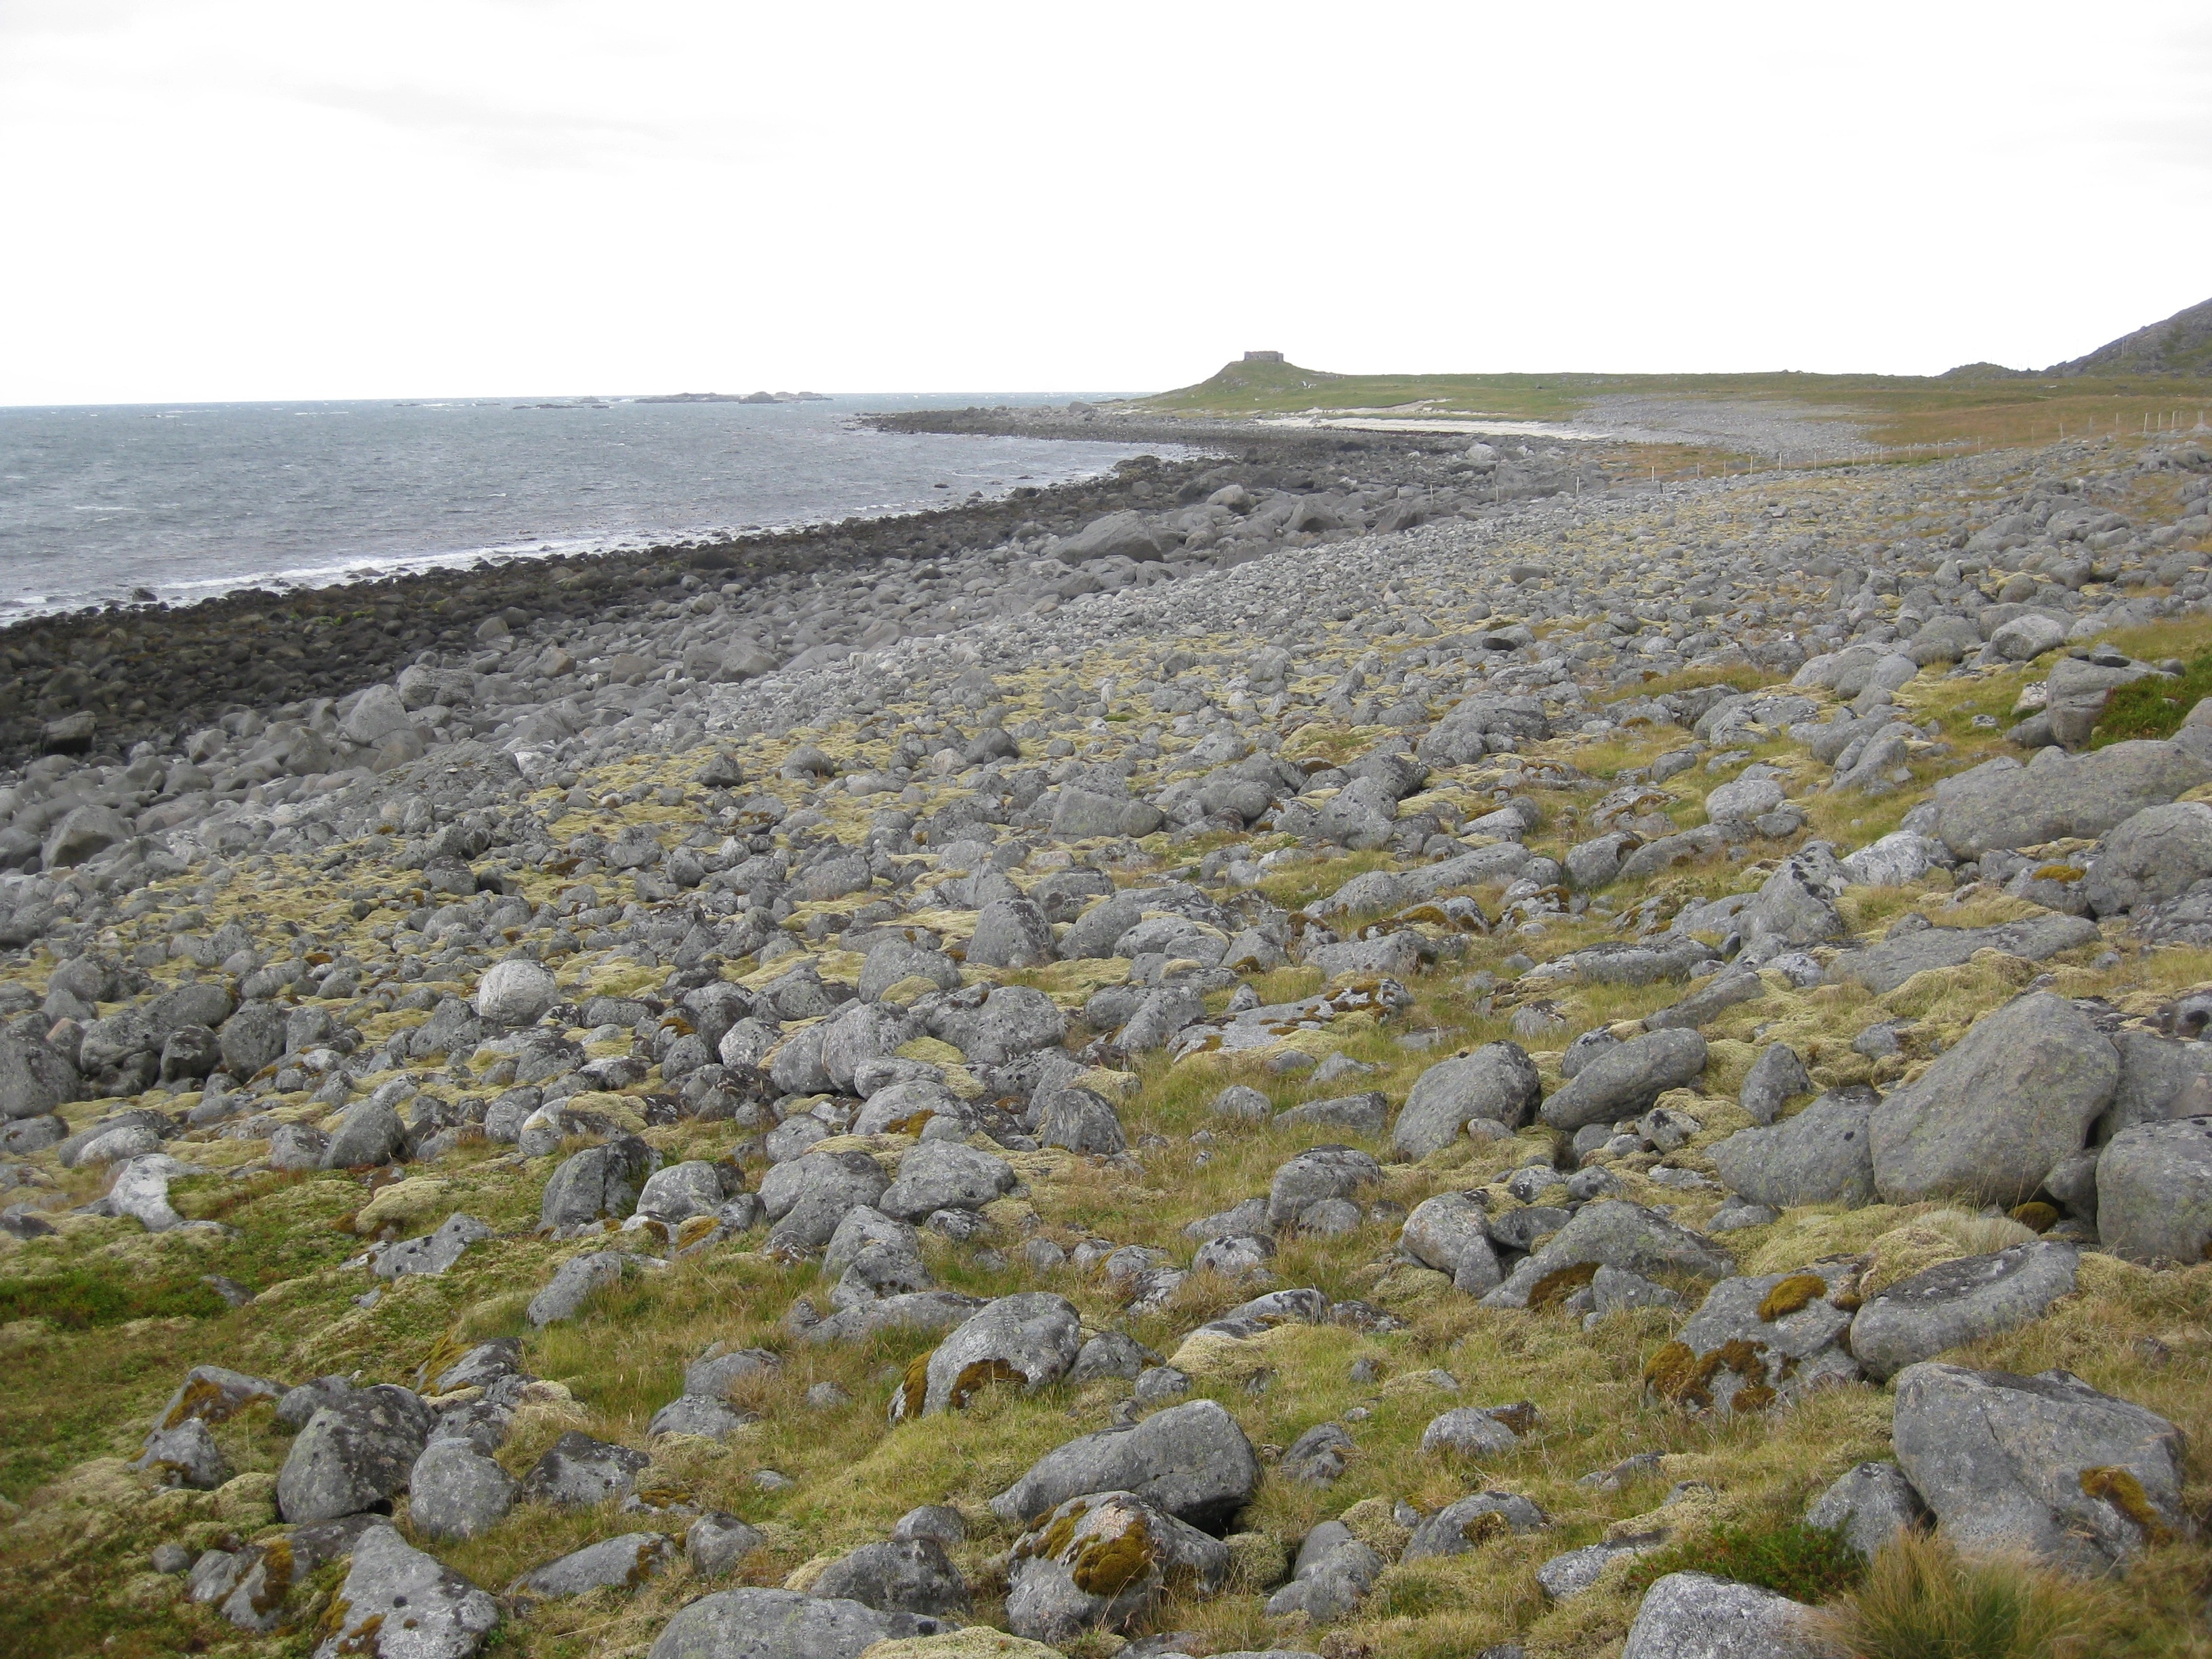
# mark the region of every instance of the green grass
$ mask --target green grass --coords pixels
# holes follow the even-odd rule
[[[1881,1551],[1863,1585],[1823,1621],[1827,1636],[1848,1659],[2066,1659],[2101,1650],[2109,1623],[2107,1601],[2094,1589],[2011,1557],[1963,1557],[1939,1540],[1908,1534]]]
[[[1753,1585],[1813,1605],[1826,1602],[1856,1587],[1865,1576],[1865,1564],[1837,1530],[1814,1528],[1794,1520],[1771,1524],[1723,1525],[1705,1534],[1672,1545],[1638,1561],[1630,1580],[1639,1590],[1669,1572],[1698,1571]]]
[[[42,1278],[0,1280],[0,1324],[35,1317],[60,1330],[79,1332],[143,1318],[210,1318],[225,1313],[228,1304],[196,1277],[141,1280],[75,1269]]]
[[[2093,737],[2093,748],[2132,739],[2167,738],[2178,730],[2191,708],[2212,690],[2212,653],[2205,653],[2190,661],[2179,682],[2161,677],[2142,679],[2115,689],[2109,696]]]

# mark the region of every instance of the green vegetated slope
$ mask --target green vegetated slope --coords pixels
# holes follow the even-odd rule
[[[2130,372],[2137,359],[2118,357],[2082,370],[2033,374],[1979,363],[1934,376],[1813,374],[1788,370],[1744,374],[1628,374],[1578,371],[1487,374],[1339,374],[1286,363],[1237,361],[1196,384],[1136,401],[1128,407],[1146,412],[1191,417],[1256,416],[1358,411],[1406,419],[1480,417],[1571,421],[1605,398],[1628,397],[1784,403],[1860,421],[1874,441],[1888,444],[1994,445],[2039,441],[2089,431],[2128,434],[2192,424],[2212,403],[2212,380],[2197,358],[2177,356],[2178,374]]]

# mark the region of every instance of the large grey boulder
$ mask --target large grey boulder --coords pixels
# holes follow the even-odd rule
[[[1080,841],[1106,837],[1142,838],[1158,830],[1165,819],[1159,808],[1144,801],[1112,796],[1069,785],[1060,788],[1051,830],[1057,841]]]
[[[896,1179],[879,1195],[875,1206],[884,1214],[906,1223],[918,1221],[937,1210],[950,1208],[979,1209],[1017,1186],[1018,1176],[1006,1159],[958,1141],[925,1140],[906,1153],[900,1164]]]
[[[2083,892],[2096,915],[2107,915],[2174,899],[2199,881],[2212,876],[2212,806],[2202,802],[2179,801],[2144,809],[2123,822],[2108,834],[2083,883]]]
[[[808,1591],[818,1599],[846,1599],[883,1612],[942,1616],[966,1615],[970,1603],[969,1589],[938,1538],[926,1536],[867,1543],[827,1566]]]
[[[376,1277],[389,1279],[411,1273],[442,1274],[459,1261],[469,1245],[493,1237],[489,1227],[463,1212],[455,1212],[433,1232],[418,1237],[375,1247],[369,1269]]]
[[[1060,1045],[1066,1036],[1066,1014],[1044,993],[1026,986],[1000,986],[978,997],[974,994],[981,988],[970,988],[929,1007],[926,1018],[931,1034],[960,1049],[969,1063],[994,1066],[1006,1064],[1027,1054]]]
[[[1713,1286],[1698,1312],[1646,1366],[1645,1381],[1653,1394],[1686,1409],[1728,1417],[1793,1402],[1821,1386],[1857,1380],[1861,1370],[1844,1341],[1853,1317],[1846,1305],[1857,1276],[1850,1265],[1822,1261],[1787,1273],[1729,1279]]]
[[[2142,664],[2107,665],[2070,656],[2059,659],[2045,682],[2045,714],[2055,741],[2069,749],[2078,749],[2088,743],[2112,689],[2154,675],[2158,671]]]
[[[520,1493],[526,1500],[581,1509],[629,1495],[652,1460],[647,1454],[595,1438],[577,1430],[566,1432],[526,1472]]]
[[[773,1168],[762,1180],[759,1195],[774,1224],[767,1244],[772,1253],[806,1255],[824,1247],[847,1214],[857,1206],[878,1206],[891,1181],[875,1159],[859,1151],[832,1152],[811,1152]]]
[[[1990,1254],[1946,1261],[1892,1285],[1865,1302],[1852,1319],[1850,1346],[1870,1376],[1882,1382],[1909,1365],[1970,1342],[2017,1328],[2043,1316],[2056,1300],[2075,1291],[2078,1250],[2064,1242],[2038,1240]]]
[[[2184,1437],[2170,1422],[2138,1406],[2103,1394],[2063,1370],[2027,1376],[1924,1362],[1908,1368],[1895,1379],[1893,1436],[1897,1458],[1907,1479],[1936,1516],[1941,1532],[1962,1551],[2021,1549],[2055,1566],[2082,1574],[2103,1574],[2124,1563],[2155,1536],[2192,1536],[2196,1528],[2181,1498]]]
[[[674,1541],[661,1532],[637,1532],[599,1540],[524,1572],[509,1585],[506,1593],[508,1601],[524,1605],[535,1599],[574,1596],[606,1587],[634,1589],[669,1565],[677,1553]]]
[[[1504,1275],[1487,1230],[1487,1212],[1474,1194],[1446,1192],[1425,1200],[1410,1213],[1401,1229],[1399,1249],[1419,1264],[1453,1276],[1455,1287],[1462,1293],[1480,1297],[1498,1286]]]
[[[422,1534],[434,1539],[462,1540],[477,1536],[504,1517],[515,1500],[519,1486],[496,1462],[465,1439],[441,1437],[430,1441],[414,1463],[409,1480],[410,1522]]]
[[[720,1577],[730,1571],[744,1557],[767,1546],[767,1537],[761,1531],[726,1511],[714,1510],[700,1516],[685,1532],[684,1549],[694,1576],[704,1578]]]
[[[853,1089],[856,1071],[868,1061],[894,1056],[898,1048],[924,1034],[922,1021],[904,1009],[878,1002],[856,1002],[825,1023],[817,1058],[823,1070],[836,1088],[848,1092]]]
[[[784,1589],[740,1588],[711,1594],[687,1604],[668,1621],[649,1650],[648,1659],[854,1659],[876,1643],[945,1633],[959,1627],[956,1623],[931,1616],[879,1611],[854,1601],[817,1598]]]
[[[2093,1129],[2092,1142],[2102,1143],[2139,1124],[2162,1122],[2212,1109],[2212,1043],[2166,1038],[2148,1031],[2123,1030],[2111,1037],[2121,1061],[2119,1077],[2112,1100]]]
[[[373,1097],[349,1108],[331,1136],[322,1158],[323,1168],[337,1170],[356,1169],[402,1161],[405,1158],[409,1139],[405,1127],[392,1107]]]
[[[1515,1130],[1524,1125],[1540,1097],[1540,1085],[1535,1064],[1517,1043],[1503,1042],[1488,1044],[1463,1058],[1446,1060],[1427,1069],[1414,1084],[1392,1130],[1391,1150],[1400,1158],[1417,1161],[1454,1143],[1468,1121],[1480,1116]]]
[[[1544,1304],[1589,1281],[1599,1265],[1645,1276],[1680,1273],[1711,1281],[1723,1278],[1734,1270],[1734,1260],[1711,1238],[1621,1199],[1587,1203],[1541,1247],[1521,1261],[1502,1285],[1481,1298],[1483,1306],[1523,1308]]]
[[[1291,1582],[1274,1592],[1265,1606],[1271,1619],[1302,1613],[1314,1624],[1324,1623],[1349,1615],[1372,1589],[1388,1564],[1376,1550],[1353,1535],[1340,1520],[1321,1522],[1309,1532],[1296,1557]]]
[[[1875,1193],[1869,1121],[1880,1098],[1871,1088],[1847,1087],[1822,1095],[1796,1114],[1769,1127],[1742,1129],[1710,1149],[1717,1173],[1729,1189],[1756,1202],[1779,1207],[1816,1203],[1839,1203],[1854,1209],[1872,1202]]]
[[[1814,842],[1788,857],[1735,918],[1748,956],[1760,961],[1785,949],[1800,948],[1843,937],[1846,930],[1835,902],[1849,883],[1849,878],[1826,843]]]
[[[78,1098],[82,1085],[77,1073],[66,1059],[40,1040],[11,1033],[0,1036],[0,1120],[9,1121],[42,1116]]]
[[[1382,1179],[1381,1165],[1369,1154],[1341,1146],[1326,1146],[1303,1152],[1278,1168],[1272,1178],[1266,1216],[1270,1229],[1294,1228],[1309,1208],[1328,1200],[1345,1199]]]
[[[734,1176],[734,1166],[720,1166],[702,1159],[693,1159],[663,1167],[649,1176],[639,1191],[634,1212],[676,1227],[696,1217],[714,1214],[726,1197],[723,1171],[726,1169]]]
[[[1522,1495],[1488,1490],[1453,1502],[1426,1518],[1415,1528],[1401,1557],[1407,1562],[1430,1557],[1464,1553],[1492,1537],[1543,1529],[1551,1522],[1539,1505]]]
[[[987,1304],[982,1299],[939,1289],[884,1297],[846,1308],[806,1328],[805,1341],[814,1345],[863,1340],[888,1333],[931,1333],[955,1328]]]
[[[1119,556],[1139,562],[1158,561],[1164,556],[1160,541],[1142,514],[1132,510],[1121,510],[1094,520],[1075,534],[1060,539],[1052,549],[1055,556],[1070,565]]]
[[[599,1146],[586,1148],[565,1160],[548,1180],[541,1196],[541,1226],[559,1229],[595,1220],[626,1218],[635,1211],[640,1192],[648,1176],[659,1168],[660,1156],[639,1136],[623,1136]]]
[[[147,1437],[140,1456],[132,1462],[131,1468],[152,1474],[163,1484],[209,1492],[224,1485],[232,1474],[204,1419],[189,1417],[174,1427],[156,1429]]]
[[[1832,1484],[1807,1507],[1805,1523],[1814,1528],[1839,1531],[1856,1553],[1869,1559],[1901,1532],[1923,1527],[1928,1518],[1925,1506],[1895,1461],[1862,1462]]]
[[[996,1382],[1017,1383],[1030,1394],[1057,1382],[1069,1372],[1083,1346],[1079,1313],[1065,1297],[1046,1292],[1023,1292],[997,1298],[958,1327],[928,1357],[915,1390],[913,1377],[893,1395],[893,1419],[963,1409],[981,1391]]]
[[[526,1316],[534,1328],[574,1318],[594,1292],[620,1281],[627,1258],[619,1251],[594,1251],[565,1260],[557,1268],[553,1278],[529,1303]]]
[[[2118,743],[2080,757],[2051,756],[2027,769],[2001,761],[1989,762],[1938,783],[1936,835],[1960,858],[1978,858],[1984,852],[2039,845],[2064,837],[2099,837],[2147,807],[2167,803],[2212,777],[2212,766],[2171,742],[2146,740]]]
[[[2054,1164],[2083,1146],[2090,1127],[2113,1095],[2120,1070],[2115,1049],[2072,1002],[2047,993],[2031,993],[1981,1018],[1956,1047],[1938,1057],[1920,1078],[1888,1095],[1871,1115],[1875,1181],[1881,1198],[1890,1204],[1954,1196],[2009,1208],[2029,1198]]]
[[[1660,1577],[1646,1590],[1622,1651],[1621,1659],[1830,1659],[1832,1650],[1808,1622],[1813,1610],[1806,1605],[1753,1585],[1695,1572],[1676,1572]]]
[[[1076,1087],[1054,1091],[1045,1100],[1039,1114],[1036,1137],[1041,1144],[1081,1153],[1110,1157],[1127,1150],[1127,1135],[1111,1103],[1092,1091]]]
[[[1218,1533],[1255,1493],[1260,1479],[1259,1461],[1242,1428],[1218,1402],[1202,1399],[1161,1411],[1130,1428],[1085,1435],[1047,1454],[1012,1486],[990,1500],[993,1512],[1009,1523],[1023,1524],[1085,1492],[1129,1491],[1200,1529]]]
[[[386,1659],[470,1659],[500,1620],[499,1607],[491,1596],[429,1555],[410,1546],[392,1527],[379,1525],[367,1528],[354,1543],[349,1571],[331,1609],[331,1632],[315,1650],[314,1659],[342,1659],[342,1656],[376,1655]]]
[[[540,963],[526,957],[512,957],[494,964],[480,979],[475,999],[475,1010],[481,1019],[503,1026],[519,1026],[534,1024],[560,997],[560,989],[552,974]]]
[[[358,1512],[386,1501],[405,1487],[412,1467],[423,1450],[434,1422],[432,1413],[412,1391],[394,1385],[380,1384],[355,1391],[319,1407],[295,1438],[278,1475],[276,1494],[280,1513],[289,1522],[319,1522]]]
[[[2084,917],[2053,914],[1980,929],[1930,927],[1905,933],[1868,947],[1839,954],[1830,966],[1832,977],[1860,982],[1878,995],[1886,994],[1925,969],[1960,966],[1983,948],[2035,962],[2099,941],[2096,923]]]
[[[1569,1133],[1590,1124],[1613,1122],[1646,1112],[1662,1093],[1690,1083],[1704,1071],[1708,1053],[1705,1039],[1692,1030],[1664,1030],[1642,1035],[1601,1054],[1541,1103],[1540,1116],[1547,1127]]]
[[[1419,1445],[1424,1455],[1445,1455],[1456,1457],[1476,1458],[1510,1452],[1519,1443],[1519,1436],[1489,1411],[1475,1407],[1456,1407],[1438,1414],[1425,1425]]]
[[[1739,1089],[1738,1104],[1761,1126],[1773,1123],[1790,1100],[1814,1092],[1814,1085],[1801,1057],[1787,1044],[1775,1043],[1763,1050]]]
[[[2168,1121],[2142,1124],[2121,1132],[2105,1148],[2096,1164],[2097,1224],[2104,1247],[2130,1261],[2193,1265],[2206,1260],[2212,1245],[2212,1115],[2197,1115]]]
[[[981,910],[967,951],[967,960],[975,965],[1003,968],[1024,968],[1045,965],[1054,960],[1054,943],[1051,926],[1040,908],[1027,898],[1001,898],[988,904]]]
[[[1016,1635],[1032,1640],[1064,1644],[1088,1629],[1119,1629],[1151,1613],[1171,1586],[1201,1596],[1214,1594],[1227,1579],[1232,1559],[1229,1547],[1134,1492],[1113,1490],[1089,1493],[1057,1505],[1014,1544],[1006,1607],[1008,1626]]]

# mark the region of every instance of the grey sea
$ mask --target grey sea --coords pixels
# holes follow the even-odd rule
[[[1126,445],[1040,439],[896,434],[867,430],[855,417],[872,411],[1066,401],[1067,394],[852,395],[793,404],[664,403],[615,398],[536,398],[0,409],[0,619],[149,596],[181,604],[244,586],[321,585],[409,568],[613,548],[918,509],[1097,473],[1138,451]]]

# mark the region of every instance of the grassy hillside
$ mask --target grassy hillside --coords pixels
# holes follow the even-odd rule
[[[1862,422],[1874,441],[1901,445],[1945,444],[1968,447],[2043,441],[2089,431],[2132,433],[2177,424],[2186,428],[2212,408],[2212,377],[2181,379],[2106,374],[2059,378],[1978,373],[1928,377],[1821,374],[1789,371],[1736,374],[1614,374],[1578,372],[1486,374],[1337,374],[1285,363],[1235,362],[1199,383],[1138,401],[1133,407],[1161,415],[1202,417],[1350,412],[1413,419],[1483,416],[1529,420],[1569,420],[1613,397],[1692,398],[1814,405]]]

